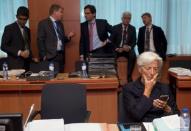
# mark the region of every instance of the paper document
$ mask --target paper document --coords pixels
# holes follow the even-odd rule
[[[169,68],[168,71],[175,73],[179,76],[191,76],[191,70],[189,69],[184,68],[180,67],[171,67],[173,68]]]
[[[155,131],[153,126],[152,122],[143,122],[144,128],[145,126],[146,131]]]
[[[102,131],[101,125],[98,123],[75,123],[73,124],[66,124],[65,127],[65,131]]]
[[[171,129],[180,129],[180,117],[176,114],[177,115],[173,115],[162,117],[162,118],[166,125]]]
[[[35,104],[32,104],[30,108],[29,113],[25,122],[24,126],[25,128],[27,124],[31,115],[33,112]]]
[[[171,116],[160,117],[162,118],[157,118],[153,120],[153,124],[154,128],[158,130],[159,131],[180,131],[180,117],[179,119],[178,115],[169,115]]]
[[[62,131],[66,130],[64,128],[64,120],[62,119],[49,119],[47,120],[35,120],[31,122],[28,123],[25,129],[25,131]]]

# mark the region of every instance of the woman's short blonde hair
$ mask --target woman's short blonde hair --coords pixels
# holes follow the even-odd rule
[[[147,52],[144,52],[138,56],[137,61],[138,68],[139,67],[143,66],[148,65],[154,61],[156,60],[159,62],[159,66],[160,70],[163,64],[162,58],[157,54],[153,52],[149,52],[151,51]]]

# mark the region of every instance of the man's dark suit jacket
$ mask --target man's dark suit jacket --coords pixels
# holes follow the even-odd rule
[[[118,24],[118,25],[113,26],[112,31],[112,33],[109,39],[110,39],[113,44],[115,48],[119,48],[120,44],[121,44],[122,36],[123,29],[122,24]],[[130,52],[132,55],[136,55],[135,54],[134,48],[136,44],[136,32],[135,27],[129,24],[127,34],[128,38],[127,36],[127,43],[123,43],[125,44],[129,46],[130,46],[131,49]],[[127,56],[130,54],[126,52],[121,52],[123,53],[118,53],[118,56]]]
[[[158,82],[154,85],[153,89],[149,98],[143,95],[144,90],[144,86],[142,83],[140,78],[135,81],[130,83],[124,87],[122,93],[123,93],[124,107],[126,111],[128,120],[128,122],[151,122],[154,118],[158,118],[167,115],[179,113],[176,103],[169,87],[169,86],[166,85],[159,82]],[[172,113],[169,114],[164,112],[162,109],[156,108],[153,105],[153,100],[155,99],[159,99],[160,95],[169,95],[169,99],[167,103],[171,108],[172,109]]]
[[[52,58],[56,57],[57,53],[57,38],[53,23],[50,18],[47,18],[39,22],[38,27],[38,32],[37,30],[38,35],[37,36],[37,40],[39,51],[39,55],[42,60],[46,55],[46,57],[49,61],[49,59],[54,59]],[[64,48],[65,44],[70,40],[65,36],[64,28],[63,24],[60,22],[59,21],[59,26],[61,30],[62,36],[62,42],[63,46],[62,47],[63,52],[64,52]]]
[[[129,46],[131,48],[129,52],[122,51],[124,52],[120,53],[117,52],[116,55],[117,59],[119,57],[126,57],[128,60],[128,64],[127,68],[128,72],[128,81],[131,81],[132,79],[132,74],[134,67],[134,66],[136,59],[136,55],[134,49],[134,48],[136,44],[136,32],[135,27],[129,24],[128,26],[127,35],[127,43],[123,43]],[[109,39],[110,39],[110,40],[114,46],[115,48],[119,48],[122,40],[123,30],[122,24],[118,24],[118,25],[113,26],[112,31],[112,33]]]
[[[165,60],[166,56],[167,46],[167,41],[163,31],[160,27],[153,25],[152,24],[153,36],[154,42],[154,46],[156,50],[156,53]],[[145,35],[146,26],[144,26],[139,29],[138,38],[137,44],[139,53],[140,55],[143,51],[144,52]]]
[[[87,21],[83,23],[81,23],[81,31],[80,46],[80,55],[84,55],[84,57],[88,57],[87,56],[89,52],[89,43],[90,45],[89,38],[88,23],[88,21]],[[111,33],[112,29],[112,26],[108,24],[109,23],[105,20],[101,19],[96,19],[96,24],[98,36],[101,41],[105,41],[108,37],[108,33]],[[108,53],[111,48],[109,44],[108,44],[104,47],[104,49],[107,54],[107,50],[108,51]]]
[[[18,55],[18,51],[21,50],[25,50],[25,44],[24,39],[21,32],[18,24],[16,23],[18,22],[15,22],[11,24],[6,26],[4,30],[4,32],[2,38],[1,49],[8,54],[7,62],[8,62],[9,69],[22,69],[20,68],[28,69],[29,67],[29,59],[31,59],[32,53],[31,55],[30,44],[30,32],[29,28],[25,27],[24,28],[27,38],[28,36],[27,41],[29,48],[30,54],[29,58],[25,59],[19,56]]]

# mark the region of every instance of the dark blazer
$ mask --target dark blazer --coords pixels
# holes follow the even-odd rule
[[[167,115],[179,113],[176,103],[169,87],[169,86],[166,85],[159,82],[157,82],[154,86],[151,94],[149,98],[143,95],[144,90],[144,86],[142,83],[140,77],[139,79],[135,81],[130,83],[124,87],[122,92],[123,92],[124,107],[125,107],[127,114],[128,122],[140,122],[144,121],[145,122],[149,121],[150,123],[154,118],[158,118]],[[171,107],[172,111],[173,112],[169,114],[164,112],[162,109],[156,108],[153,105],[153,101],[154,99],[158,99],[160,96],[161,95],[169,95],[169,99],[167,102],[167,104]]]
[[[80,55],[84,55],[86,57],[88,55],[89,51],[89,36],[88,25],[88,21],[87,21],[83,23],[81,23],[81,31],[80,46]],[[108,37],[108,33],[111,33],[112,29],[112,26],[109,24],[108,24],[107,20],[100,19],[96,19],[96,24],[98,36],[101,41],[105,41]],[[103,48],[105,48],[109,45],[105,45],[107,46]]]
[[[167,41],[163,31],[160,27],[153,25],[152,24],[153,36],[154,42],[154,46],[156,50],[156,53],[165,60],[166,56],[167,46]],[[144,46],[145,38],[145,34],[146,26],[144,26],[139,29],[138,38],[137,44],[139,53],[140,55],[143,51],[144,53]]]
[[[112,33],[109,39],[110,39],[116,49],[117,48],[120,46],[122,38],[122,33],[123,31],[122,24],[118,24],[118,25],[113,26],[112,31]],[[136,44],[136,32],[135,27],[129,24],[127,34],[128,38],[127,39],[127,43],[123,43],[126,44],[131,47],[130,53],[132,53],[130,54],[135,54],[134,48]],[[121,52],[123,53],[118,53],[118,55],[127,56],[129,53],[125,52]]]
[[[7,58],[9,69],[12,69],[25,68],[25,67],[28,62],[25,61],[27,61],[31,58],[32,54],[30,47],[30,32],[29,28],[25,27],[24,26],[24,30],[27,35],[27,40],[26,38],[28,44],[30,53],[30,57],[26,59],[22,58],[23,57],[18,56],[18,51],[21,50],[25,50],[25,44],[24,39],[21,32],[18,24],[16,23],[18,22],[15,22],[11,24],[6,26],[4,30],[3,37],[2,35],[1,49],[8,54],[8,58]]]
[[[55,57],[57,54],[57,38],[53,23],[50,18],[47,18],[39,22],[38,26],[37,35],[37,40],[39,52],[39,57],[42,59],[46,56],[47,59],[51,59]],[[64,48],[65,44],[70,40],[65,36],[64,27],[62,23],[63,22],[59,22],[59,25],[61,29],[62,37],[62,45],[63,43],[62,49],[64,53]]]

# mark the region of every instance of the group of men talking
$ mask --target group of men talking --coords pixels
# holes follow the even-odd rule
[[[119,24],[112,26],[106,21],[108,20],[100,19],[96,19],[96,8],[92,5],[88,5],[84,7],[84,12],[86,20],[85,22],[81,24],[81,28],[80,51],[80,56],[81,60],[85,60],[88,56],[89,53],[104,53],[115,52],[117,58],[120,57],[126,57],[128,60],[128,82],[132,81],[132,74],[134,66],[136,60],[136,56],[134,48],[137,44],[139,54],[143,53],[145,51],[152,51],[157,53],[161,57],[165,60],[166,53],[167,47],[167,41],[165,37],[164,33],[161,28],[152,24],[152,18],[151,14],[146,12],[142,15],[142,19],[145,26],[141,27],[139,30],[138,36],[138,40],[137,41],[136,34],[136,30],[134,26],[130,24],[131,18],[131,13],[127,11],[123,13],[121,18],[122,22]],[[110,36],[107,35],[110,33]]]
[[[161,57],[165,59],[167,47],[167,41],[165,37],[164,33],[161,28],[156,26],[152,24],[152,18],[150,13],[145,13],[142,15],[142,19],[145,26],[141,27],[138,34],[138,41],[136,35],[136,31],[135,27],[130,24],[131,18],[131,12],[124,12],[121,17],[122,23],[112,26],[106,20],[102,19],[96,19],[96,10],[95,6],[91,5],[86,5],[84,8],[84,13],[86,21],[81,23],[80,42],[80,60],[87,60],[90,53],[101,54],[113,53],[117,57],[126,57],[128,60],[128,81],[132,81],[132,73],[136,59],[136,55],[134,49],[137,44],[138,50],[140,54],[145,51],[152,51],[157,53]],[[7,61],[8,61],[9,69],[13,69],[24,68],[28,71],[30,62],[32,60],[36,62],[40,60],[41,61],[49,61],[57,63],[59,67],[58,71],[61,72],[64,68],[65,50],[65,46],[75,35],[74,31],[69,33],[70,34],[65,35],[64,27],[62,22],[63,14],[63,9],[60,5],[56,4],[52,4],[49,9],[49,16],[39,22],[37,29],[37,44],[39,55],[39,59],[33,57],[31,49],[30,41],[30,30],[25,25],[29,17],[29,12],[28,8],[22,6],[18,8],[16,18],[17,18],[16,22],[6,26],[3,33],[1,45],[1,49],[8,54]]]
[[[162,116],[166,114],[173,114],[179,112],[170,90],[169,87],[158,82],[159,76],[163,61],[166,57],[167,43],[163,30],[159,27],[152,24],[152,18],[151,14],[146,12],[141,16],[144,26],[139,29],[138,38],[136,36],[136,30],[134,26],[130,24],[131,18],[132,17],[131,13],[126,11],[122,15],[120,24],[112,26],[105,19],[96,19],[96,8],[92,5],[86,5],[84,8],[85,22],[81,23],[80,42],[80,60],[87,60],[91,53],[99,54],[110,53],[115,53],[117,58],[120,57],[126,57],[128,60],[128,80],[130,83],[123,88],[123,92],[125,107],[129,117],[133,122],[146,121],[152,121],[154,118]],[[17,18],[16,22],[6,26],[2,38],[1,49],[8,54],[7,61],[10,69],[18,69],[23,68],[27,70],[29,69],[29,65],[31,61],[48,61],[57,63],[59,66],[59,73],[64,69],[65,45],[75,36],[75,32],[71,32],[66,35],[62,21],[63,13],[63,8],[57,4],[51,4],[49,11],[49,16],[39,22],[37,30],[37,41],[39,53],[39,59],[33,57],[30,44],[30,30],[25,25],[29,17],[29,10],[23,6],[18,8],[16,18]],[[138,71],[142,74],[140,78],[133,82],[132,82],[132,73],[136,60],[137,58]],[[168,101],[159,100],[159,95],[168,95],[169,97]],[[137,44],[139,55],[136,59],[136,54],[134,49]]]

